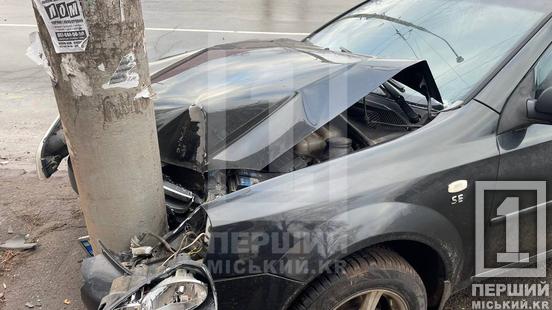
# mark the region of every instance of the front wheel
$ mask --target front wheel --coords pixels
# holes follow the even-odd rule
[[[307,288],[294,308],[298,310],[405,310],[422,310],[427,309],[427,294],[422,280],[409,263],[396,253],[384,248],[373,248],[354,255],[345,260],[345,268],[324,274]]]

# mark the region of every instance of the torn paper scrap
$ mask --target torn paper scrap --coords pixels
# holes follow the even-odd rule
[[[85,51],[89,36],[89,32],[80,1],[76,0],[34,0],[35,5],[47,28],[53,45],[55,49],[56,53],[72,53]]]
[[[117,88],[115,87],[124,88],[133,88],[138,87],[140,79],[139,75],[136,71],[136,67],[137,65],[135,56],[132,52],[124,56],[123,56],[115,72],[111,77],[109,81],[102,86],[104,89]]]
[[[26,56],[38,65],[44,67],[45,71],[52,80],[52,81],[56,81],[51,67],[50,66],[43,49],[38,32],[33,32],[29,34],[30,44],[26,51]]]
[[[152,97],[152,95],[150,91],[149,87],[147,87],[143,89],[138,93],[136,95],[134,98],[135,100],[140,99],[147,99]]]

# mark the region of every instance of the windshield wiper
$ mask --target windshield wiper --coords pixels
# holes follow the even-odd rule
[[[410,122],[415,124],[419,122],[421,118],[412,108],[409,104],[400,93],[405,91],[404,88],[398,87],[395,81],[390,80],[380,85],[383,89],[399,106],[408,118]]]
[[[399,82],[394,79],[390,79],[389,81],[388,79],[388,83],[394,87],[396,89],[402,93],[405,93],[406,91],[405,89]]]
[[[401,19],[379,14],[353,14],[355,15],[350,15],[343,18],[344,19],[356,18],[377,19],[383,20],[402,25],[408,27],[413,28],[418,30],[429,34],[443,41],[449,48],[453,52],[456,57],[456,63],[462,63],[465,59],[460,55],[459,55],[450,42],[445,38],[425,28],[410,22]]]

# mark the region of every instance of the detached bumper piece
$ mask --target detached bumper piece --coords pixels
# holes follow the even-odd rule
[[[161,263],[146,265],[140,265],[132,268],[132,274],[127,274],[118,267],[113,265],[111,258],[100,255],[84,261],[82,271],[85,280],[85,284],[81,291],[82,298],[88,309],[117,310],[168,310],[173,309],[192,310],[217,310],[217,298],[214,283],[206,266],[201,263],[191,260],[185,255],[180,255],[168,266]]]

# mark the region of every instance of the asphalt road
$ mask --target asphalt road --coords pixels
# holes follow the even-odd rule
[[[79,309],[83,306],[78,301],[80,281],[79,261],[83,256],[74,240],[85,232],[75,195],[69,189],[66,175],[63,171],[48,182],[37,182],[34,164],[34,152],[43,134],[56,116],[57,112],[49,79],[41,68],[37,66],[25,56],[29,42],[28,35],[36,29],[30,0],[0,0],[0,224],[0,241],[7,237],[7,227],[12,226],[41,240],[42,245],[36,252],[17,256],[3,265],[4,256],[0,257],[0,284],[7,284],[5,289],[0,286],[0,309],[26,309],[25,302],[31,302],[42,305],[46,309]],[[147,30],[146,34],[149,58],[153,60],[180,52],[223,43],[252,39],[301,38],[338,14],[360,1],[358,0],[221,0],[142,0]],[[457,295],[447,309],[471,309],[470,291]],[[64,299],[68,299],[72,304],[63,304]]]

